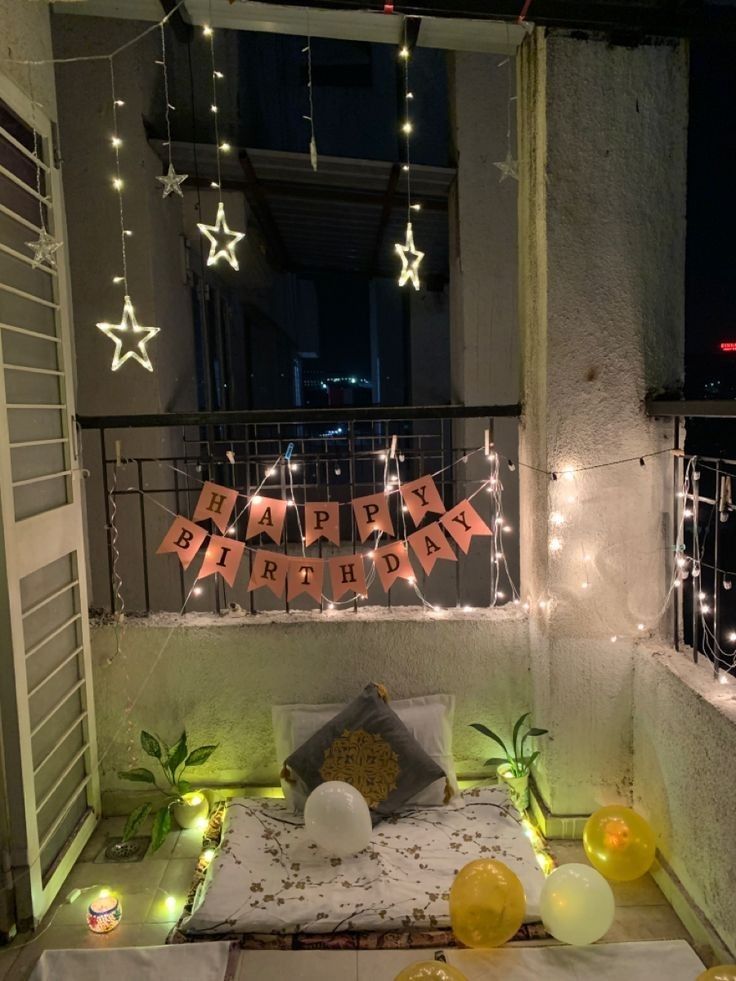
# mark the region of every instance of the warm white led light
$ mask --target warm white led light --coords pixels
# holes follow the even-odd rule
[[[549,542],[549,550],[552,552],[556,552],[562,550],[562,543],[561,539],[557,537],[552,537]]]
[[[412,226],[410,221],[406,227],[406,237],[405,244],[396,243],[395,248],[400,257],[402,264],[398,282],[399,286],[403,286],[410,281],[416,290],[420,290],[420,283],[418,269],[425,254],[415,248]]]
[[[146,349],[146,344],[159,333],[160,328],[142,326],[138,324],[130,297],[126,295],[124,299],[123,315],[119,324],[112,324],[104,322],[97,323],[97,327],[116,344],[111,367],[113,371],[118,370],[127,360],[132,359],[136,361],[149,371],[153,372],[153,367]],[[128,347],[122,354],[124,345]]]
[[[228,226],[225,214],[224,204],[221,200],[218,205],[215,225],[207,225],[203,223],[198,223],[198,227],[202,233],[210,242],[210,248],[207,263],[208,267],[214,264],[221,258],[225,258],[234,270],[239,270],[238,258],[235,254],[235,247],[245,237],[245,233],[233,231]]]

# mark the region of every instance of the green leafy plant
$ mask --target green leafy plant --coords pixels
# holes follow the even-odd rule
[[[192,786],[183,776],[188,767],[199,766],[206,763],[218,745],[204,745],[188,751],[186,730],[170,749],[161,739],[144,730],[140,734],[141,747],[148,756],[158,761],[165,783],[164,787],[160,786],[153,771],[143,766],[119,772],[118,776],[125,780],[153,785],[165,795],[166,802],[154,812],[152,802],[147,802],[134,809],[127,819],[122,839],[126,841],[133,837],[149,814],[154,814],[151,847],[152,853],[160,848],[171,828],[171,816],[170,809],[174,804],[185,803],[184,795],[192,792]]]
[[[522,734],[522,729],[531,712],[526,712],[515,723],[512,734],[511,748],[507,746],[500,736],[481,723],[472,723],[471,727],[493,740],[500,746],[504,753],[503,757],[493,757],[485,761],[484,766],[497,766],[508,763],[513,777],[522,777],[529,773],[532,765],[539,755],[539,751],[529,752],[526,746],[528,740],[548,733],[547,729],[535,728],[527,725]]]

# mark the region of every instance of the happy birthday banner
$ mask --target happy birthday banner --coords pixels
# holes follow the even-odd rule
[[[265,549],[255,549],[229,536],[231,519],[239,495],[236,490],[205,481],[192,520],[177,515],[157,550],[157,554],[175,553],[185,570],[208,540],[197,581],[219,572],[232,588],[235,584],[246,548],[254,552],[248,590],[267,588],[280,598],[286,590],[290,600],[304,593],[320,603],[328,575],[334,601],[339,600],[347,593],[365,597],[367,590],[364,556],[357,554],[339,555],[329,559],[298,557]],[[399,487],[402,501],[417,530],[408,536],[376,549],[370,555],[382,587],[387,592],[398,579],[415,580],[415,573],[410,560],[410,550],[415,554],[424,572],[429,576],[438,561],[458,561],[447,535],[466,555],[475,536],[492,536],[491,530],[467,498],[447,511],[431,474]],[[249,501],[245,541],[264,534],[277,545],[281,544],[287,510],[287,500],[255,494]],[[396,538],[386,492],[354,498],[351,503],[355,524],[362,544],[376,533]],[[303,505],[304,516],[303,537],[305,547],[324,539],[337,546],[341,544],[338,502],[308,502]],[[196,522],[211,521],[221,534],[210,534]],[[419,528],[427,515],[439,515],[437,519]]]

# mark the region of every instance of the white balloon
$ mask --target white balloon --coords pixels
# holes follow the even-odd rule
[[[359,791],[343,781],[328,781],[315,788],[306,800],[304,811],[305,827],[309,837],[333,857],[345,857],[356,854],[368,846],[372,833],[372,823],[368,805]]]
[[[590,944],[601,938],[611,927],[615,913],[615,903],[612,890],[608,882],[596,869],[583,864],[571,863],[559,867],[548,876],[542,888],[540,898],[540,911],[543,922],[548,932],[559,941],[573,945],[583,945]]]

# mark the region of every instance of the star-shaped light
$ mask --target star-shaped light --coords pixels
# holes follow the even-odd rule
[[[32,268],[36,268],[45,264],[51,268],[56,268],[56,259],[55,254],[63,243],[57,241],[42,227],[40,230],[38,240],[25,243],[29,248],[33,250],[34,256],[32,263]]]
[[[227,224],[223,202],[220,200],[217,211],[216,222],[214,226],[198,223],[198,227],[202,233],[210,242],[210,248],[207,265],[213,265],[221,258],[225,258],[236,271],[240,268],[235,252],[236,245],[245,237],[245,233],[231,231]]]
[[[499,184],[509,177],[517,181],[519,180],[518,169],[518,161],[513,158],[509,147],[505,160],[498,162],[494,162],[493,166],[499,169],[501,176],[499,179]]]
[[[171,193],[175,193],[180,197],[184,197],[181,188],[181,184],[190,176],[185,174],[180,175],[175,172],[173,165],[170,161],[166,175],[156,177],[156,180],[163,184],[163,198],[168,197]]]
[[[124,299],[123,315],[120,324],[97,323],[97,327],[116,344],[111,367],[113,371],[118,370],[127,360],[131,358],[139,362],[143,367],[152,372],[153,367],[146,349],[146,344],[159,333],[160,328],[143,326],[138,324],[130,297],[126,295]],[[125,343],[127,350],[120,356]]]
[[[409,221],[406,230],[406,241],[404,245],[396,243],[395,248],[401,259],[402,267],[398,282],[399,286],[403,286],[410,280],[416,290],[420,290],[420,284],[418,272],[419,265],[424,257],[424,253],[415,249],[412,226]]]

